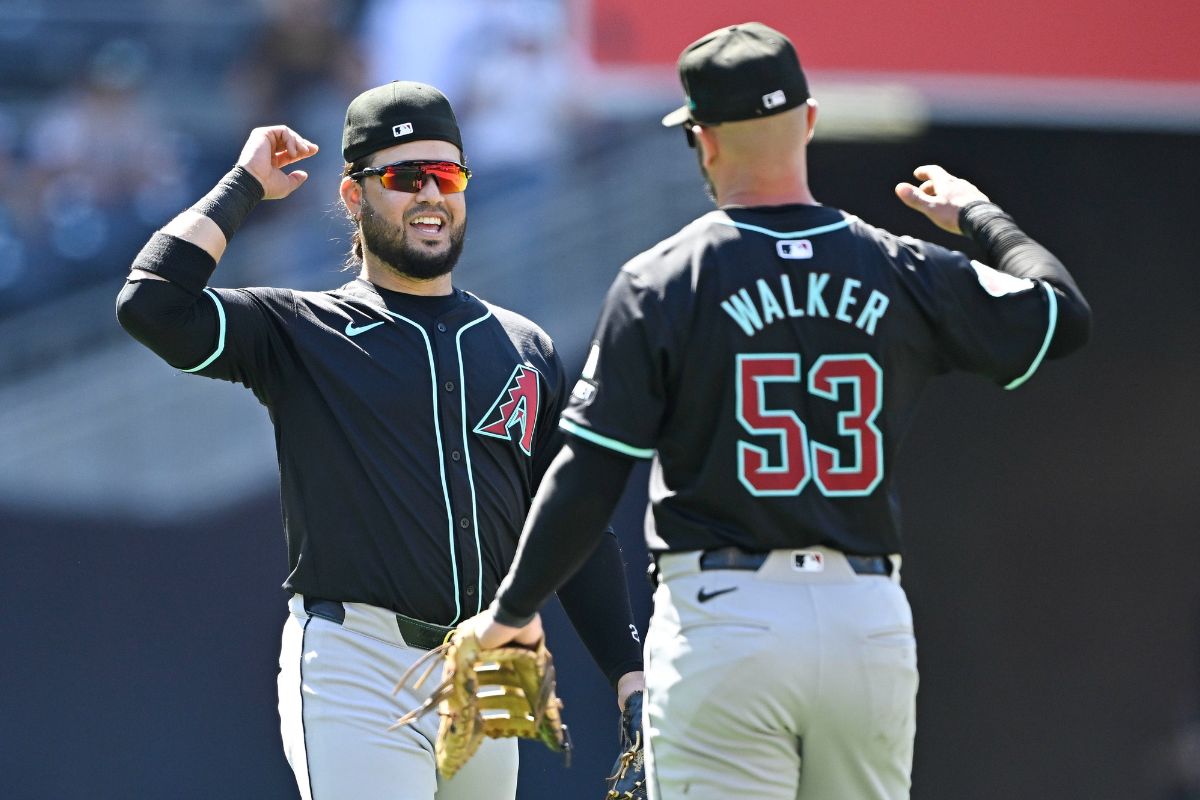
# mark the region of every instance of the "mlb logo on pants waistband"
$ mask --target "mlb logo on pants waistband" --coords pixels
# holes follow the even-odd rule
[[[793,567],[796,571],[807,572],[823,572],[824,568],[824,558],[823,553],[814,551],[793,551]]]

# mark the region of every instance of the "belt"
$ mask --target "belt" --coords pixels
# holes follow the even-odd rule
[[[406,645],[425,650],[430,650],[442,644],[449,633],[453,628],[425,622],[400,614],[394,613],[398,630]],[[306,597],[304,599],[304,609],[309,613],[340,625],[345,622],[345,610],[341,602],[316,598]]]
[[[725,547],[704,551],[700,557],[700,570],[742,570],[753,571],[759,569],[771,553],[763,552],[747,552],[735,547]],[[893,569],[892,561],[888,557],[879,555],[869,556],[845,554],[845,558],[854,572],[861,575],[891,576]]]

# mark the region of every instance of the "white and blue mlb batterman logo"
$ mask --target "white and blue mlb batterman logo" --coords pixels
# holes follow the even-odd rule
[[[782,258],[792,260],[812,259],[813,255],[813,246],[810,240],[806,239],[796,240],[781,240],[776,241],[777,254]]]
[[[824,554],[818,551],[793,551],[793,569],[802,572],[824,572]]]
[[[535,368],[522,364],[518,364],[505,387],[473,431],[480,434],[506,440],[512,440],[511,432],[514,427],[519,427],[520,435],[518,442],[520,449],[528,456],[532,454],[532,444],[536,426],[539,406],[540,374]]]

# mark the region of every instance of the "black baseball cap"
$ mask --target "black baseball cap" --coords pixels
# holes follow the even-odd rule
[[[462,151],[461,137],[455,115],[446,97],[434,86],[410,81],[394,81],[359,94],[350,104],[347,110],[342,140],[342,153],[346,162],[353,162],[376,151],[408,141],[427,140],[443,140],[455,145]]]
[[[783,112],[803,104],[809,97],[807,82],[792,43],[785,35],[759,22],[749,22],[726,27],[708,34],[689,45],[681,54],[678,64],[679,74],[687,99],[687,104],[665,116],[661,124],[670,127],[684,124],[689,119],[711,124],[759,118]]]

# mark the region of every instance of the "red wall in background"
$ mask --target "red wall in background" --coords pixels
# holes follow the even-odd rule
[[[991,74],[1028,77],[1053,77],[1200,82],[1200,3],[1195,0],[1149,0],[1139,3],[1120,3],[1109,0],[997,0],[948,3],[943,0],[859,0],[853,3],[820,3],[791,0],[744,0],[735,3],[697,0],[590,0],[591,53],[598,64],[611,66],[674,64],[683,47],[708,31],[740,21],[756,19],[784,31],[796,42],[803,64],[809,69]]]

